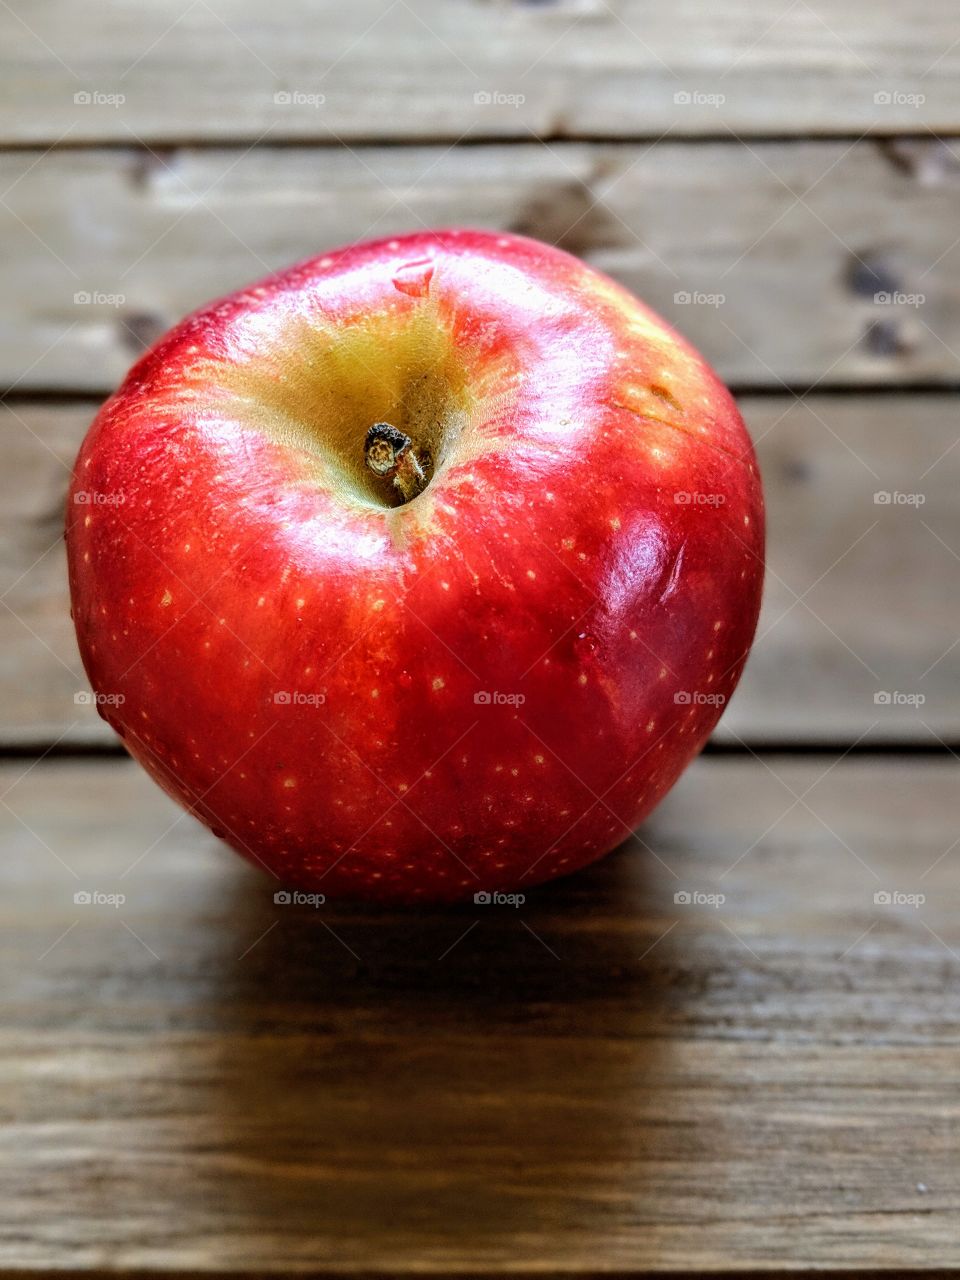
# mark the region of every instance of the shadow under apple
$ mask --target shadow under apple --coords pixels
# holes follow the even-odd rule
[[[275,882],[245,867],[230,877],[213,934],[224,948],[207,1012],[215,1025],[202,1096],[208,1135],[217,1142],[228,1175],[219,1180],[210,1230],[225,1212],[239,1227],[217,1254],[223,1265],[256,1255],[311,1265],[401,1263],[415,1253],[446,1264],[466,1253],[479,1265],[532,1251],[545,1233],[577,1239],[578,1216],[604,1214],[616,1199],[632,1201],[661,1116],[649,1116],[650,1078],[663,1073],[668,1041],[658,1032],[669,1015],[669,964],[655,980],[639,956],[664,929],[661,911],[646,907],[648,862],[626,846],[583,873],[530,892],[522,905],[390,910],[327,903],[318,909],[274,904]]]

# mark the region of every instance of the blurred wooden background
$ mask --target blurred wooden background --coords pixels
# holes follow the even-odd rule
[[[245,0],[103,0],[93,11],[58,0],[0,0],[0,418],[0,646],[3,860],[0,1008],[0,1261],[9,1269],[452,1273],[917,1268],[953,1273],[960,1251],[957,1107],[956,745],[960,742],[960,14],[950,0],[749,0],[607,0],[406,0],[264,6]],[[638,839],[598,869],[540,893],[521,919],[442,911],[421,919],[331,909],[322,920],[273,911],[272,889],[218,847],[135,772],[90,706],[70,627],[60,534],[68,469],[95,409],[143,347],[189,310],[269,271],[352,239],[454,223],[511,229],[559,244],[623,281],[692,338],[735,390],[760,454],[769,502],[769,577],[757,645],[715,743]],[[73,891],[129,885],[123,912],[76,910]],[[725,909],[677,904],[674,892],[723,888]]]

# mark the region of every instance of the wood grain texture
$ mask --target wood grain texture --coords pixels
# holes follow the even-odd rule
[[[754,1268],[955,1268],[960,1181],[955,1059],[960,1027],[956,837],[956,767],[949,763],[712,760],[697,763],[634,842],[588,872],[534,893],[522,907],[376,913],[329,903],[318,909],[274,905],[276,883],[247,867],[179,812],[131,763],[4,765],[0,883],[0,1261],[5,1268],[348,1274],[736,1272]],[[80,891],[126,895],[122,906],[74,905]],[[921,906],[877,904],[876,892],[926,895]],[[720,906],[677,904],[676,893],[724,894]]]
[[[271,10],[251,0],[140,0],[101,0],[93,23],[70,0],[14,1],[0,8],[0,139],[48,144],[70,129],[72,140],[127,139],[130,131],[154,143],[191,139],[256,139],[269,129],[281,137],[331,141],[340,138],[456,139],[471,131],[494,136],[656,136],[671,128],[683,133],[781,134],[955,129],[960,121],[956,11],[950,0],[914,0],[907,15],[895,0],[848,0],[840,6],[814,0],[785,5],[779,0],[729,0],[721,6],[686,0],[662,7],[639,0],[549,0],[545,3],[423,0],[388,4],[365,0],[346,5],[295,0]]]
[[[802,403],[786,397],[745,397],[741,406],[758,446],[769,506],[769,569],[758,639],[741,684],[717,731],[720,741],[849,743],[862,735],[874,742],[955,740],[960,729],[960,518],[955,498],[960,480],[956,402],[951,396],[813,396]],[[4,657],[0,673],[0,743],[44,746],[59,739],[70,745],[115,740],[90,706],[76,705],[74,695],[86,689],[69,619],[61,535],[64,496],[69,466],[95,410],[93,405],[20,405],[0,409],[6,464],[0,476],[0,640]],[[919,495],[923,505],[875,502],[877,494]],[[892,695],[888,704],[876,704],[877,693]]]
[[[539,145],[339,149],[269,148],[153,153],[130,149],[0,153],[0,229],[6,250],[0,263],[0,387],[110,391],[145,345],[198,305],[295,261],[357,239],[428,227],[464,223],[531,234],[584,257],[634,290],[688,335],[728,381],[749,387],[957,382],[960,345],[960,265],[956,221],[960,163],[948,146],[930,137],[912,142],[713,143],[655,146]],[[876,295],[900,296],[893,304],[875,301]]]

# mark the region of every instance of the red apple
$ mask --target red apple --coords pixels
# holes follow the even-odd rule
[[[102,709],[133,755],[169,793],[238,850],[291,884],[330,895],[402,901],[463,899],[479,891],[519,889],[580,868],[623,841],[666,792],[709,735],[738,680],[755,628],[762,584],[763,502],[752,448],[730,395],[692,347],[619,285],[562,251],[512,235],[450,229],[346,247],[269,278],[189,316],[143,357],[97,416],[78,457],[68,509],[70,584],[81,655]]]

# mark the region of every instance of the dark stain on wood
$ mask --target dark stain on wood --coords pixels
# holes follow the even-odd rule
[[[893,294],[901,289],[899,278],[888,256],[881,252],[865,250],[851,256],[848,264],[846,278],[847,287],[857,296],[872,299],[881,293]]]
[[[572,181],[552,184],[529,198],[510,222],[509,231],[543,240],[577,256],[588,257],[592,252],[626,243],[630,233],[604,207],[586,182]]]
[[[904,355],[910,348],[902,334],[900,321],[894,317],[870,321],[864,331],[864,345],[870,354],[879,357],[894,357]]]
[[[163,334],[169,326],[162,317],[150,312],[132,312],[121,314],[117,322],[121,338],[126,348],[138,356],[151,347]]]

